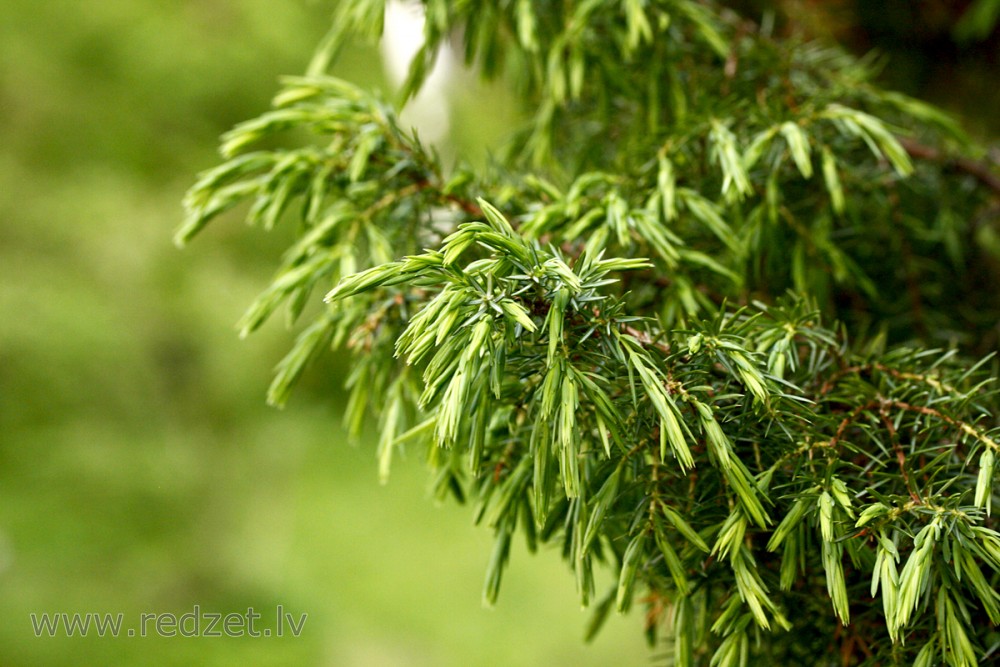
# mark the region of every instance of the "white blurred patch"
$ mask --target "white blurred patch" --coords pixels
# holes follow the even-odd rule
[[[428,77],[418,95],[407,104],[400,117],[403,126],[415,126],[422,141],[432,145],[446,138],[449,128],[449,115],[447,101],[448,85],[455,67],[455,61],[451,49],[445,44],[439,52],[434,69]],[[405,80],[413,57],[424,43],[423,33],[425,22],[423,6],[419,3],[402,0],[389,0],[386,5],[383,36],[380,44],[384,65],[394,86],[398,89]]]

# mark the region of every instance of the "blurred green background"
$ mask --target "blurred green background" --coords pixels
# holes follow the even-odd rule
[[[580,642],[587,619],[556,553],[515,553],[496,610],[483,609],[479,593],[492,542],[488,530],[472,528],[469,510],[432,502],[421,460],[400,460],[387,487],[378,485],[372,445],[349,446],[340,427],[344,360],[329,357],[316,366],[284,412],[264,407],[270,372],[293,338],[277,324],[241,343],[233,325],[270,274],[288,237],[247,230],[233,218],[216,225],[183,254],[169,240],[181,217],[179,201],[196,172],[216,164],[216,137],[235,123],[264,111],[281,75],[300,73],[329,22],[330,4],[324,0],[105,0],[101,2],[5,0],[0,22],[0,665],[478,665],[646,664],[654,657],[641,640],[641,614],[613,619],[591,647]],[[144,612],[261,612],[269,628],[277,605],[309,617],[299,638],[35,638],[29,613],[122,612],[126,629]],[[497,136],[483,117],[510,119],[510,103],[465,86],[455,104],[453,150],[480,157]],[[961,100],[940,76],[925,78],[917,60],[940,62],[931,50],[894,54],[917,75],[895,84],[948,101]],[[377,86],[383,79],[377,52],[361,47],[347,54],[340,74]],[[976,108],[976,86],[996,92],[993,62],[976,57],[964,89]],[[988,135],[999,116],[982,104],[969,117]],[[880,44],[853,18],[848,35],[861,49]]]

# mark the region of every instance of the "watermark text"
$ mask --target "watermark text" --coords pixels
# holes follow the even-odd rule
[[[266,626],[262,621],[262,615],[253,608],[248,608],[245,613],[224,613],[205,611],[195,604],[191,611],[180,614],[168,612],[145,612],[138,615],[138,622],[125,628],[125,613],[100,613],[96,612],[74,613],[59,612],[30,614],[31,627],[35,637],[180,637],[298,637],[303,631],[308,615],[303,613],[297,615],[286,611],[282,605],[277,605],[273,623]]]

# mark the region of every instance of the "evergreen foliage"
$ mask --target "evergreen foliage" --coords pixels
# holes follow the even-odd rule
[[[293,323],[306,312],[310,320],[277,370],[268,400],[280,406],[311,359],[331,347],[354,352],[346,421],[356,433],[371,413],[379,417],[378,459],[383,477],[401,447],[427,452],[438,494],[472,502],[477,519],[497,535],[483,596],[494,603],[513,538],[560,546],[584,605],[594,605],[592,635],[611,609],[644,608],[647,635],[668,645],[671,665],[975,665],[995,657],[1000,643],[1000,536],[991,517],[1000,431],[994,352],[998,344],[999,178],[953,120],[938,109],[873,84],[877,64],[825,45],[782,39],[719,3],[684,0],[588,0],[554,3],[426,0],[426,44],[414,61],[402,100],[418,91],[444,41],[451,41],[485,77],[505,80],[529,118],[493,166],[445,168],[378,96],[326,74],[348,37],[378,38],[384,7],[378,0],[344,0],[306,76],[287,79],[271,110],[223,137],[223,164],[203,174],[189,192],[178,243],[186,243],[217,215],[244,203],[254,226],[295,225],[297,235],[274,278],[240,323],[247,335],[284,305]],[[618,575],[612,590],[595,590],[594,567],[608,567]]]

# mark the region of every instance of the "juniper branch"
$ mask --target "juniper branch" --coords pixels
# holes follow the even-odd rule
[[[181,242],[241,202],[249,205],[248,220],[266,228],[294,220],[298,236],[273,281],[244,318],[244,332],[254,330],[285,302],[293,322],[311,303],[317,313],[280,366],[269,398],[281,404],[309,361],[330,346],[354,351],[347,420],[356,432],[369,414],[379,419],[378,459],[384,477],[401,447],[426,450],[438,493],[474,502],[476,518],[496,532],[483,598],[495,602],[514,535],[560,546],[585,605],[594,598],[594,567],[609,567],[618,583],[596,608],[591,636],[610,610],[645,604],[647,637],[669,641],[677,665],[804,664],[972,664],[990,654],[1000,617],[1000,537],[991,518],[1000,422],[993,351],[1000,303],[981,283],[997,270],[995,242],[970,222],[995,205],[998,183],[961,140],[953,119],[920,101],[879,89],[867,64],[828,46],[775,40],[721,4],[672,0],[548,4],[426,1],[426,45],[415,60],[403,97],[416,93],[443,41],[454,39],[488,77],[508,77],[528,116],[496,168],[446,170],[378,97],[325,74],[347,34],[378,35],[382,8],[372,0],[346,0],[307,77],[286,80],[273,109],[224,137],[224,164],[204,174],[189,192]],[[286,137],[294,129],[308,130],[316,139],[302,147]]]

